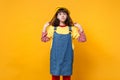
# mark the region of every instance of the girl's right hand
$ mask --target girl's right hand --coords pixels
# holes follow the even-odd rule
[[[50,22],[48,22],[44,24],[43,31],[41,32],[46,32],[47,27],[50,25]]]
[[[50,22],[48,22],[44,24],[44,28],[47,28],[50,24]]]

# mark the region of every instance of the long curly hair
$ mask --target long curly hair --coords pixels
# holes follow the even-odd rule
[[[64,7],[59,7],[59,8],[56,12],[52,19],[50,21],[50,25],[54,26],[55,27],[59,26],[60,22],[58,18],[57,20],[57,17],[58,13],[63,12],[67,14],[67,18],[65,22],[65,25],[69,26],[73,26],[74,25],[72,19],[71,19],[69,10]]]

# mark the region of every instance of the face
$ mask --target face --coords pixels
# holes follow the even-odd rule
[[[59,13],[58,13],[57,17],[61,22],[65,22],[65,21],[67,18],[67,14],[65,12],[61,12]]]

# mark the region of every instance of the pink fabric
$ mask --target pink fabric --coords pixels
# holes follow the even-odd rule
[[[48,38],[47,36],[47,32],[42,32],[42,34],[41,41],[46,42],[50,40],[49,36]]]
[[[81,33],[79,29],[78,31],[80,35],[77,39],[79,42],[86,42],[87,41],[86,36],[83,30]]]

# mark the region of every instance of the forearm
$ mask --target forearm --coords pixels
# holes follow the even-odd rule
[[[78,28],[79,33],[84,32],[83,28],[80,26]]]
[[[46,32],[46,28],[47,29],[44,25],[42,32]]]
[[[86,42],[87,41],[86,36],[82,27],[81,26],[78,30],[78,31],[80,35],[78,38],[78,41],[81,42]]]
[[[43,27],[42,34],[41,41],[46,42],[50,40],[49,36],[48,38],[47,36],[47,32],[46,27]]]

